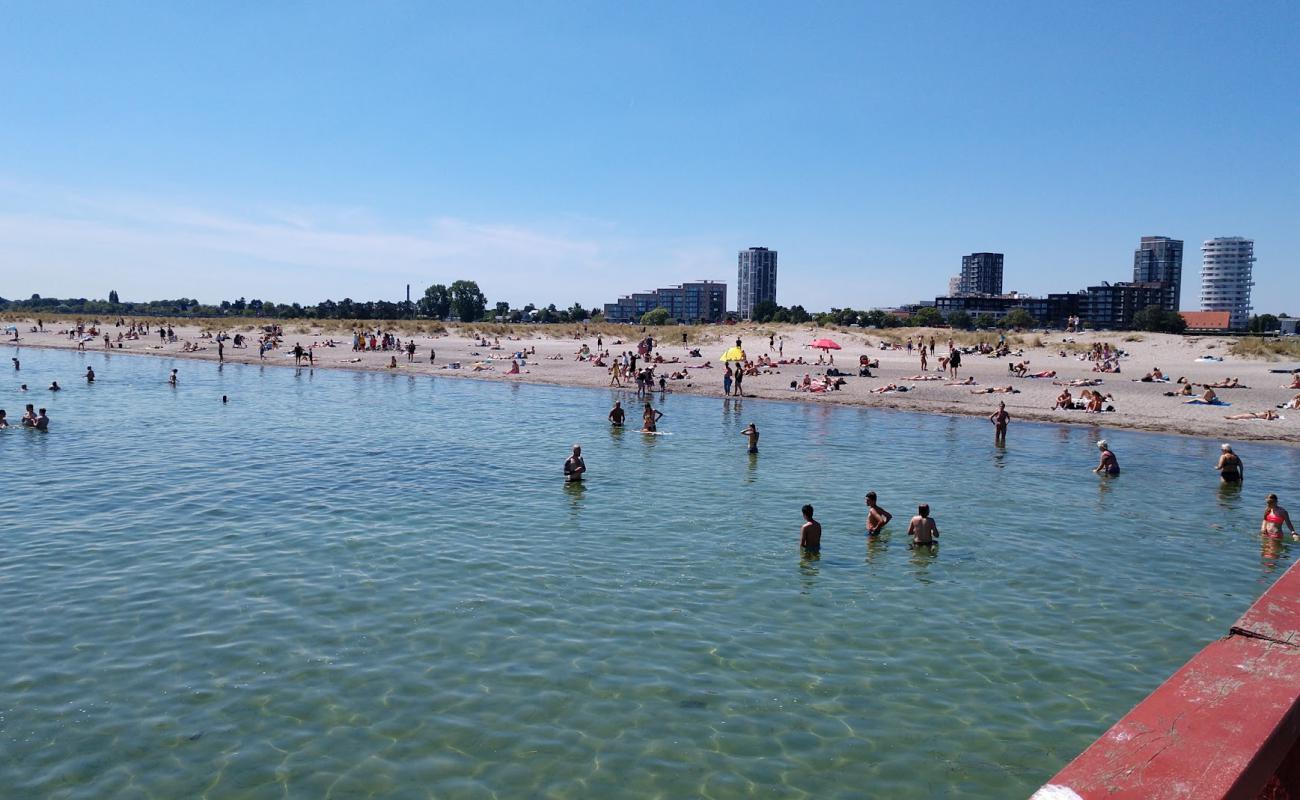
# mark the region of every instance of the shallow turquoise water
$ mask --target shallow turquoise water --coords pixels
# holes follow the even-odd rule
[[[1094,477],[1096,430],[1015,424],[1007,451],[995,450],[987,421],[804,405],[667,396],[661,438],[606,429],[607,392],[357,373],[307,371],[23,349],[21,373],[2,375],[0,403],[16,420],[25,401],[49,407],[53,432],[0,431],[7,486],[0,496],[0,612],[5,670],[0,675],[0,797],[158,797],[1009,797],[1028,794],[1209,640],[1218,637],[1287,564],[1290,553],[1262,551],[1256,529],[1264,493],[1296,487],[1300,457],[1296,449],[1242,444],[1249,479],[1245,495],[1220,491],[1212,468],[1218,442],[1107,430],[1125,471],[1116,481]],[[931,502],[944,542],[936,556],[909,552],[902,532],[917,500]],[[796,548],[801,503],[813,502],[825,527],[821,560],[802,560]],[[881,542],[864,541],[862,494],[873,487],[898,518]],[[583,443],[591,480],[579,490],[560,483],[560,466],[572,442]],[[738,431],[752,420],[762,429],[761,456],[749,459]],[[89,363],[100,377],[92,387],[78,379]],[[54,397],[42,389],[54,378],[68,388]],[[163,382],[175,365],[180,387]]]

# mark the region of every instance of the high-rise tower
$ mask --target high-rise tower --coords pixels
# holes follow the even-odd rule
[[[1183,248],[1183,241],[1161,236],[1143,236],[1134,256],[1133,283],[1161,282],[1166,284],[1165,297],[1163,304],[1164,310],[1178,312],[1180,303]]]
[[[960,293],[976,295],[1002,295],[1004,254],[979,252],[963,256],[960,280]]]
[[[1251,310],[1251,295],[1253,264],[1255,260],[1253,253],[1253,240],[1240,237],[1221,237],[1204,241],[1202,247],[1203,260],[1202,269],[1201,309],[1207,311],[1228,311],[1230,315],[1230,328],[1241,331],[1247,327]]]
[[[762,247],[751,247],[738,253],[737,315],[742,319],[751,319],[754,306],[764,301],[776,302],[777,251]]]

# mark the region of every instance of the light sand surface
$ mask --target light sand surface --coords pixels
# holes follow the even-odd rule
[[[1042,340],[1043,347],[1024,346],[1023,355],[997,358],[964,354],[959,377],[973,376],[977,386],[945,386],[946,381],[907,380],[920,372],[918,355],[902,349],[881,350],[882,342],[919,334],[936,340],[936,356],[945,353],[948,330],[835,331],[808,326],[733,325],[691,330],[703,357],[691,358],[674,328],[659,329],[665,337],[655,351],[672,362],[658,366],[656,375],[685,370],[688,379],[668,381],[668,391],[723,398],[723,369],[718,357],[739,337],[749,359],[764,355],[779,358],[775,346],[769,354],[769,333],[783,343],[785,359],[803,358],[809,365],[780,365],[773,372],[744,379],[744,396],[777,400],[869,406],[920,412],[988,416],[1004,400],[1012,417],[1010,440],[1018,419],[1159,431],[1225,440],[1264,440],[1300,444],[1300,411],[1275,408],[1300,393],[1283,387],[1292,377],[1270,371],[1300,367],[1300,363],[1245,360],[1227,354],[1229,339],[1142,333],[1026,334],[1026,341]],[[609,388],[610,370],[576,359],[583,343],[596,350],[597,333],[582,334],[581,326],[515,327],[520,339],[490,337],[485,348],[464,329],[453,326],[443,335],[416,334],[416,359],[408,364],[406,352],[353,352],[350,337],[333,321],[325,332],[305,321],[285,321],[282,346],[259,359],[256,320],[204,320],[176,329],[177,343],[160,344],[158,334],[114,346],[112,352],[217,361],[216,342],[200,337],[200,330],[238,332],[253,336],[253,345],[236,349],[226,342],[225,361],[233,363],[258,363],[293,367],[292,346],[315,347],[315,368],[374,370],[444,377]],[[1099,390],[1113,395],[1114,412],[1096,414],[1051,409],[1062,388],[1049,379],[1016,378],[1008,373],[1008,364],[1028,359],[1030,371],[1056,370],[1058,381],[1101,377]],[[817,394],[789,390],[789,383],[825,372],[809,342],[819,337],[830,337],[844,348],[832,353],[836,367],[856,377],[861,354],[880,361],[871,378],[849,377],[843,390]],[[1181,388],[1172,381],[1181,375],[1198,384],[1235,376],[1249,388],[1215,390],[1231,406],[1196,406],[1163,394]],[[45,332],[29,332],[32,323],[19,323],[21,341],[9,344],[11,355],[21,355],[21,347],[77,348],[77,342],[64,334],[68,321],[46,322]],[[1098,374],[1074,352],[1058,352],[1106,341],[1126,351],[1121,374]],[[604,325],[601,342],[612,354],[635,350],[642,328],[629,326],[612,335]],[[1230,421],[1224,415],[1275,409],[1285,419]],[[57,380],[66,385],[80,379],[81,375],[37,375],[23,370],[24,383]],[[508,375],[513,352],[535,347],[518,375]],[[1171,379],[1170,383],[1142,383],[1135,380],[1157,366]],[[1018,394],[971,394],[972,389],[1011,385]],[[909,387],[906,393],[873,394],[870,390],[892,383]],[[84,345],[88,351],[104,351],[102,334]],[[1223,362],[1197,362],[1205,353],[1223,356]],[[186,341],[205,349],[192,353],[181,352]],[[114,340],[122,328],[104,328]],[[927,374],[940,375],[934,358]],[[436,362],[429,364],[430,348],[436,350]]]

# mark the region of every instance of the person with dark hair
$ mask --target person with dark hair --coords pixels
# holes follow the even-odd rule
[[[758,443],[760,435],[758,430],[755,424],[751,422],[747,428],[741,431],[741,435],[748,438],[748,448],[747,452],[751,454],[758,454]]]
[[[34,424],[35,429],[42,432],[48,432],[49,419],[45,408],[39,409],[39,414],[36,418]]]
[[[869,510],[866,522],[867,536],[877,536],[881,531],[892,519],[892,514],[877,504],[877,494],[873,491],[869,491],[864,498]]]
[[[820,542],[822,530],[821,525],[813,518],[814,510],[812,505],[806,504],[801,509],[804,520],[800,533],[800,548],[807,553],[818,553],[820,549]]]
[[[580,445],[575,444],[572,449],[572,454],[565,462],[563,468],[564,474],[567,482],[578,482],[582,481],[582,477],[586,470],[585,462],[582,457]]]
[[[911,547],[934,547],[940,534],[934,519],[930,517],[930,509],[928,504],[920,504],[918,508],[918,512],[909,523],[908,535],[912,538]]]

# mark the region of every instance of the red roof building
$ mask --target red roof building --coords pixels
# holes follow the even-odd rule
[[[1180,314],[1186,322],[1188,332],[1227,332],[1230,328],[1231,313],[1227,311],[1181,311]]]

